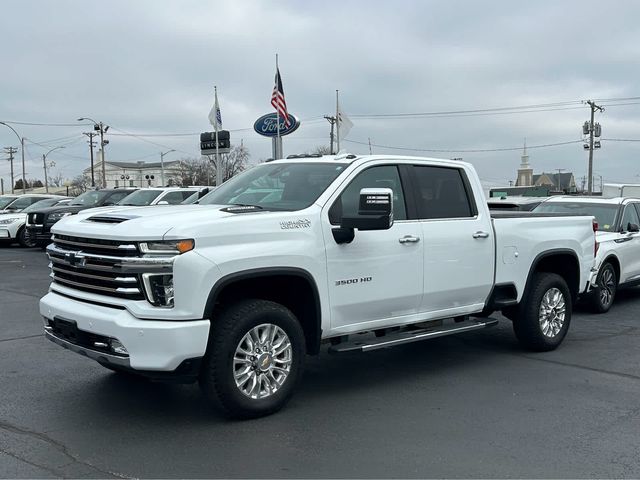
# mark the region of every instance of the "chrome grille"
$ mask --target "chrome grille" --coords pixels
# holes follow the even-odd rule
[[[135,243],[98,239],[82,238],[56,234],[53,239],[54,243],[46,249],[50,260],[51,276],[53,283],[70,288],[102,295],[133,300],[145,300],[142,278],[143,273],[171,273],[173,258],[149,258],[141,256]]]

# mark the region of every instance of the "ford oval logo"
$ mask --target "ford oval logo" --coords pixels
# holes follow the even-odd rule
[[[277,137],[277,114],[274,112],[262,116],[255,121],[254,126],[255,132],[263,136],[270,137]],[[280,135],[282,136],[287,135],[295,131],[300,125],[300,121],[295,116],[288,114],[290,126],[288,127],[285,126],[285,119],[281,117],[280,120]]]

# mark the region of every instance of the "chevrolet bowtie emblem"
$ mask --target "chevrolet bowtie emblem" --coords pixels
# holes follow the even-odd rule
[[[65,258],[66,262],[75,267],[82,267],[86,265],[86,257],[80,254],[77,254],[73,252],[65,254]]]

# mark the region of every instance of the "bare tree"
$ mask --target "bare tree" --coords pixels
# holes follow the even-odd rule
[[[72,179],[69,190],[70,195],[76,196],[86,191],[90,185],[90,181],[88,181],[86,176],[82,175],[79,175]]]
[[[65,179],[64,178],[61,173],[57,173],[56,175],[49,178],[49,185],[55,187],[62,187],[64,184]]]
[[[250,154],[248,150],[243,144],[232,148],[229,154],[223,156],[221,163],[221,169],[223,174],[222,176],[224,182],[246,169],[250,158]]]
[[[311,153],[315,154],[326,155],[330,155],[331,153],[331,149],[329,146],[325,145],[319,145],[321,146],[316,146]]]

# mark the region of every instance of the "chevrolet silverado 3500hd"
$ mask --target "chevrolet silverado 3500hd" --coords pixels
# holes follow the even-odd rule
[[[49,293],[39,302],[47,339],[95,360],[110,370],[134,372],[158,379],[198,380],[206,396],[234,417],[253,417],[272,413],[286,404],[300,378],[306,354],[318,354],[322,343],[330,343],[329,352],[366,351],[489,327],[497,322],[488,315],[499,310],[512,320],[517,338],[526,349],[541,351],[555,349],[567,334],[575,298],[586,290],[596,248],[592,216],[558,216],[517,212],[490,214],[479,179],[472,165],[457,161],[410,157],[341,155],[280,160],[263,163],[233,178],[200,200],[199,204],[80,213],[64,218],[53,227],[53,244],[48,247],[52,281]]]

